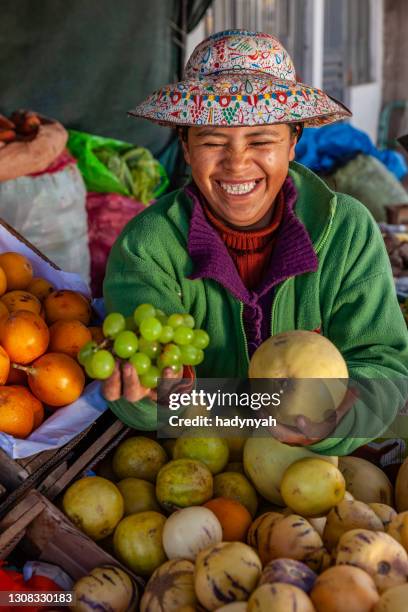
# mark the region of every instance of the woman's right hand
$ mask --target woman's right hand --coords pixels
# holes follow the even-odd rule
[[[134,367],[129,362],[123,363],[122,368],[117,360],[115,365],[115,369],[112,375],[104,381],[102,388],[102,392],[106,400],[110,401],[114,401],[118,400],[122,397],[130,402],[136,402],[146,398],[157,401],[157,393],[155,389],[150,389],[145,387],[141,384],[137,373]],[[162,373],[162,377],[166,379],[173,379],[177,381],[181,379],[183,375],[183,369],[178,373],[173,372],[172,368],[165,368]]]

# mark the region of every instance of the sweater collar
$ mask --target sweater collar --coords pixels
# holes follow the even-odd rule
[[[263,283],[255,290],[250,291],[245,287],[229,254],[226,246],[215,229],[206,219],[201,202],[202,196],[195,185],[191,184],[185,187],[185,191],[193,202],[193,207],[188,236],[188,251],[194,265],[194,270],[189,279],[210,278],[217,281],[230,291],[236,298],[248,305],[255,304],[259,298],[267,293],[276,285],[290,277],[318,270],[318,261],[310,237],[304,226],[294,213],[294,209],[297,199],[297,193],[292,179],[288,176],[282,188],[285,204],[283,218],[276,235],[276,241],[269,266]]]

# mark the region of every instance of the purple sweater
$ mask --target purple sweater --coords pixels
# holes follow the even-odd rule
[[[207,219],[201,203],[203,196],[194,184],[190,184],[185,187],[186,194],[193,200],[193,210],[189,229],[188,252],[194,264],[194,271],[189,278],[194,279],[210,278],[220,283],[244,304],[244,325],[250,357],[262,342],[270,336],[270,319],[275,287],[287,278],[316,271],[318,267],[318,260],[309,236],[304,226],[296,216],[294,211],[297,198],[297,193],[292,179],[288,176],[282,188],[284,196],[285,206],[282,221],[276,233],[276,241],[265,277],[258,287],[250,290],[244,285],[227,248],[216,230]]]

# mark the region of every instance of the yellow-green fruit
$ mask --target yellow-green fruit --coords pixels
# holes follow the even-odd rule
[[[135,478],[126,478],[117,483],[117,486],[123,496],[124,502],[124,512],[125,516],[132,514],[151,510],[156,511],[160,511],[160,507],[156,499],[155,492],[155,486],[150,482]]]
[[[389,589],[381,595],[380,599],[374,607],[371,612],[406,612],[408,607],[408,584],[403,584]]]
[[[197,600],[194,589],[194,564],[190,561],[182,559],[168,561],[155,570],[147,584],[140,603],[140,612],[178,612],[185,606],[195,606]]]
[[[213,475],[222,471],[229,459],[229,448],[227,443],[223,438],[207,437],[201,437],[181,436],[176,442],[173,451],[173,459],[179,459],[183,458],[192,459],[200,461],[206,465]]]
[[[244,475],[237,472],[224,472],[214,477],[214,497],[225,497],[234,499],[244,505],[253,517],[254,517],[257,511],[258,501],[255,489],[249,481]]]
[[[254,550],[247,545],[239,542],[223,542],[210,547],[200,553],[196,559],[195,578],[195,590],[200,603],[208,610],[214,610],[228,603],[247,600],[250,594],[255,587],[260,577],[262,568],[260,559]]]
[[[118,446],[114,454],[112,464],[113,470],[118,479],[122,479],[132,477],[155,482],[158,473],[163,466],[168,460],[167,456],[163,448],[155,441],[149,438],[140,436],[128,438]]]
[[[283,583],[275,583],[273,584],[265,584],[259,587],[254,591],[249,599],[247,608],[248,612],[315,612],[312,602],[306,594],[300,589],[294,585]]]
[[[283,476],[280,489],[283,500],[294,512],[306,517],[315,517],[326,513],[344,499],[345,489],[345,480],[338,468],[324,460],[313,458],[304,458],[292,464],[285,472]]]
[[[252,356],[249,367],[249,378],[291,379],[291,383],[282,396],[280,405],[274,409],[274,415],[278,416],[280,422],[289,425],[296,425],[296,418],[300,415],[306,416],[313,422],[320,422],[327,418],[328,412],[336,409],[343,399],[347,390],[345,382],[348,378],[347,366],[341,354],[332,342],[323,336],[314,332],[296,330],[282,333],[271,337],[261,344]]]
[[[202,505],[212,497],[213,493],[213,478],[211,472],[202,462],[189,459],[178,459],[169,462],[161,469],[157,477],[156,488],[156,497],[162,507],[170,511],[180,508],[197,505]]]
[[[353,495],[356,500],[361,501],[367,504],[372,503],[380,503],[393,506],[393,488],[391,483],[385,473],[379,467],[368,461],[358,457],[344,456],[339,459],[339,468],[345,478],[347,490]]]
[[[112,533],[124,514],[124,503],[122,495],[116,485],[104,478],[97,476],[83,478],[73,483],[65,492],[62,503],[64,512],[77,527],[95,541],[102,539]]]
[[[159,513],[152,511],[148,511],[128,516],[120,521],[114,533],[114,546],[115,552],[118,557],[123,563],[137,574],[148,576],[158,567],[167,560],[162,544],[162,534],[164,525],[166,521],[166,517]]]
[[[270,435],[266,434],[262,437],[252,437],[246,443],[244,449],[244,466],[245,472],[259,493],[266,499],[272,503],[281,506],[286,506],[280,493],[280,486],[283,475],[286,470],[291,464],[300,459],[306,457],[317,457],[337,466],[338,461],[337,457],[328,457],[318,456],[307,448],[285,445],[274,438]]]
[[[130,610],[136,610],[138,597],[136,586],[126,572],[124,572],[121,568],[112,566],[102,566],[95,568],[87,575],[78,580],[74,585],[72,589],[75,595],[75,604],[69,608],[74,612],[93,612],[97,610],[100,612],[130,612]]]

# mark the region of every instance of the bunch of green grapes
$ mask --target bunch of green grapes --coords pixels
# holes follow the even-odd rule
[[[78,353],[78,360],[91,378],[102,380],[109,378],[114,371],[115,359],[127,360],[133,365],[143,386],[150,388],[156,388],[163,368],[170,368],[178,374],[185,365],[197,366],[204,360],[204,350],[208,345],[210,340],[207,332],[201,329],[195,329],[195,319],[189,314],[172,314],[168,317],[162,310],[154,308],[151,304],[142,304],[137,307],[132,316],[126,318],[120,313],[110,313],[105,319],[102,327],[105,339],[100,345],[92,341],[85,344]]]

